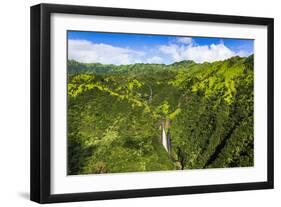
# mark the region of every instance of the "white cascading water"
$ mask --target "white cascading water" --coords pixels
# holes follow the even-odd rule
[[[164,127],[163,126],[162,133],[162,143],[167,152],[168,152],[168,146],[166,134]]]

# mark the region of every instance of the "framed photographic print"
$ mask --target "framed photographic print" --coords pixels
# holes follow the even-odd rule
[[[93,200],[215,192],[262,189],[273,189],[273,19],[269,18],[234,16],[156,11],[47,4],[31,6],[31,200],[41,203]]]

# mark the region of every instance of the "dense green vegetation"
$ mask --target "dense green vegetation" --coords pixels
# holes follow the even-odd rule
[[[233,57],[227,60],[210,63],[197,64],[192,61],[182,61],[170,65],[154,64],[113,65],[91,64],[83,64],[72,60],[68,61],[68,174],[108,173],[164,170],[236,167],[253,166],[253,67],[253,55],[247,58]],[[170,133],[171,143],[171,150],[169,154],[161,143],[161,133],[160,126],[162,121],[170,121],[166,129]]]

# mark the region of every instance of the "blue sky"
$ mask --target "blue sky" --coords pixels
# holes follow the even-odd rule
[[[174,62],[185,60],[193,60],[196,62],[201,63],[206,61],[211,62],[219,60],[223,60],[238,55],[244,57],[253,54],[254,48],[254,40],[218,38],[198,37],[188,37],[157,35],[135,34],[108,33],[98,32],[91,32],[69,31],[68,34],[68,59],[74,59],[80,62],[84,62],[88,63],[95,62],[99,62],[105,64],[115,64],[150,63],[159,63],[170,64]]]

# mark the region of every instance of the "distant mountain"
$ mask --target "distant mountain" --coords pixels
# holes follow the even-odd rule
[[[176,62],[171,64],[170,66],[189,66],[197,63],[193,62],[195,61],[189,60],[184,60],[182,61]]]
[[[102,64],[100,63],[81,63],[74,60],[68,60],[67,65],[68,73],[72,74],[75,73],[94,73],[98,74],[113,73],[127,73],[131,71],[136,72],[153,72],[161,70],[176,69],[184,69],[188,68],[192,66],[201,65],[208,65],[213,64],[207,62],[200,64],[193,62],[195,61],[189,60],[185,60],[177,62],[175,62],[169,65],[163,64],[150,64],[140,63],[125,65]],[[230,63],[235,62],[241,59],[245,59],[238,56],[237,56],[224,60]],[[249,59],[253,58],[253,55],[248,58]],[[222,61],[217,61],[213,63],[220,62],[224,62]]]

